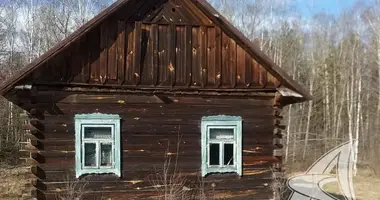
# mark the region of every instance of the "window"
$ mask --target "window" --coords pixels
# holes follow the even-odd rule
[[[108,173],[112,173],[121,176],[120,147],[120,119],[119,115],[98,114],[81,114],[75,116],[75,125],[76,147],[76,177],[78,178],[82,175],[95,173],[99,174]]]
[[[225,116],[212,116],[208,117],[203,117],[202,120],[202,176],[205,176],[210,173],[228,173],[232,172],[237,174],[242,175],[242,138],[241,134],[242,130],[242,121],[241,117]]]

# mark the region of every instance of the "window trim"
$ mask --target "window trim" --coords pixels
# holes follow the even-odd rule
[[[121,153],[120,148],[121,144],[120,133],[121,132],[120,125],[120,115],[94,113],[92,114],[78,114],[74,116],[75,124],[75,154],[76,156],[75,161],[76,177],[78,178],[83,175],[90,174],[115,174],[119,177],[121,177]],[[87,127],[111,127],[111,139],[85,139],[84,130]],[[96,144],[96,167],[85,167],[84,158],[82,155],[84,152],[84,145],[81,143],[92,143]],[[112,147],[112,160],[113,162],[111,167],[105,166],[101,167],[99,152],[101,147],[100,147],[102,143],[107,143],[108,145],[111,141]]]
[[[202,141],[202,177],[206,176],[207,174],[214,173],[236,173],[241,176],[243,175],[242,170],[242,118],[238,116],[232,116],[221,115],[217,116],[213,116],[203,117],[201,125]],[[234,165],[230,166],[224,165],[224,160],[222,155],[220,157],[220,167],[210,166],[209,163],[209,144],[216,140],[210,140],[210,129],[214,128],[221,129],[226,128],[233,128],[234,130]],[[220,150],[224,148],[224,143],[228,143],[231,144],[231,140],[226,140],[220,139],[216,142],[220,144]],[[223,148],[221,145],[223,143]],[[223,154],[221,151],[220,154]]]

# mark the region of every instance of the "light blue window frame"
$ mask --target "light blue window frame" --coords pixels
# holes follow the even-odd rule
[[[76,160],[76,177],[78,178],[83,175],[88,174],[114,174],[120,177],[121,175],[121,170],[120,131],[120,116],[118,115],[96,113],[92,114],[78,114],[74,116],[75,122]],[[85,128],[90,128],[93,127],[107,127],[111,128],[111,139],[97,139],[85,138],[84,133]],[[84,147],[86,143],[96,144],[96,166],[94,167],[85,166],[84,157]],[[100,148],[101,144],[112,144],[112,149],[111,153],[112,165],[110,166],[100,166]]]
[[[211,173],[236,173],[241,176],[243,175],[242,170],[242,118],[238,116],[230,116],[220,115],[218,116],[211,116],[203,117],[201,125],[202,141],[202,175],[203,177]],[[228,138],[222,139],[210,139],[210,129],[233,129],[234,136],[233,139]],[[222,149],[224,145],[222,144],[233,144],[234,146],[233,159],[234,157],[234,165],[223,165],[223,153]],[[219,160],[220,164],[219,166],[211,166],[210,163],[209,151],[210,147],[210,143],[218,143],[220,150],[219,152],[220,156]]]

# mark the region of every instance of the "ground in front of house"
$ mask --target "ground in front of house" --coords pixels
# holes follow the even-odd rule
[[[4,167],[0,169],[0,178],[1,182],[0,187],[0,200],[15,200],[22,199],[22,195],[29,192],[25,189],[25,185],[29,183],[27,178],[28,176],[28,170],[24,167]],[[364,169],[359,170],[357,175],[354,179],[354,184],[357,200],[380,199],[380,175],[376,175],[373,171]],[[326,191],[336,195],[336,196],[340,196],[339,188],[337,184],[330,184],[325,187]]]
[[[354,177],[354,186],[355,190],[356,200],[375,200],[380,199],[380,174],[376,174],[371,170],[367,170],[359,169],[356,177]],[[345,200],[340,191],[337,183],[326,184],[325,190],[338,198],[342,200]]]
[[[24,167],[0,167],[0,199],[3,200],[17,200],[22,199],[22,195],[27,193],[29,192],[25,189],[25,185],[30,183],[29,182],[27,177],[28,175],[28,169]]]

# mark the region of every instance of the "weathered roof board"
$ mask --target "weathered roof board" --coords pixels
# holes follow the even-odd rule
[[[309,93],[291,78],[210,5],[204,0],[119,0],[54,47],[28,65],[19,73],[9,79],[0,89],[0,94],[4,95],[16,86],[21,84],[69,86],[91,86],[119,88],[154,90],[161,89],[190,89],[194,90],[207,89],[218,90],[235,89],[255,91],[274,91],[280,87],[289,88],[302,96],[299,101],[312,99]]]

